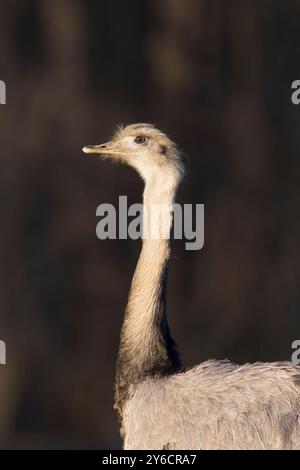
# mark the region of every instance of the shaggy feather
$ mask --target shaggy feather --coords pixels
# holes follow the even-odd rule
[[[210,360],[187,371],[164,378],[149,378],[143,381],[137,386],[133,395],[124,407],[125,449],[163,449],[167,444],[170,449],[300,449],[300,425],[299,421],[300,403],[299,388],[293,379],[294,375],[300,376],[300,368],[289,363],[259,363],[238,366],[226,361],[216,361]]]

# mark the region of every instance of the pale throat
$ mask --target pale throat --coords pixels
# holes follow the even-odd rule
[[[155,245],[163,246],[169,238],[170,232],[172,226],[173,218],[172,214],[178,183],[178,176],[172,171],[158,171],[150,175],[147,175],[143,196],[143,233],[144,243],[150,240],[155,241],[161,241]]]

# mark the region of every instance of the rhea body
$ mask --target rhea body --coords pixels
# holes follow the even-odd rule
[[[170,335],[166,312],[166,287],[170,249],[169,238],[165,236],[155,239],[151,236],[153,219],[144,217],[144,237],[140,255],[132,282],[122,328],[119,348],[115,386],[115,407],[119,415],[124,449],[300,449],[300,368],[289,362],[267,363],[257,363],[239,366],[226,361],[210,360],[187,370],[182,367],[172,339]],[[175,144],[163,133],[150,124],[134,124],[118,130],[113,139],[105,144],[83,147],[85,153],[98,155],[130,165],[140,174],[144,181],[143,202],[147,215],[157,203],[169,208],[170,215],[167,219],[167,233],[172,228],[172,208],[178,187],[185,173],[185,162]]]

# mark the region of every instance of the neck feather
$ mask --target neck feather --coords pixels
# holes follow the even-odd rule
[[[172,373],[180,368],[180,361],[170,334],[166,314],[166,294],[168,267],[170,252],[169,235],[172,225],[172,210],[176,189],[176,184],[168,186],[158,179],[146,182],[144,194],[144,215],[143,219],[144,229],[144,236],[143,245],[133,278],[121,333],[121,338],[117,364],[117,370],[115,392],[115,405],[121,416],[124,403],[128,399],[136,384],[148,376],[160,376]],[[163,233],[157,230],[162,228],[165,236],[155,239],[152,235]]]

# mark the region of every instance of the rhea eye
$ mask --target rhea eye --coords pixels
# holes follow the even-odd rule
[[[148,142],[148,138],[147,137],[142,135],[139,135],[134,138],[134,142],[137,144],[146,144]]]

